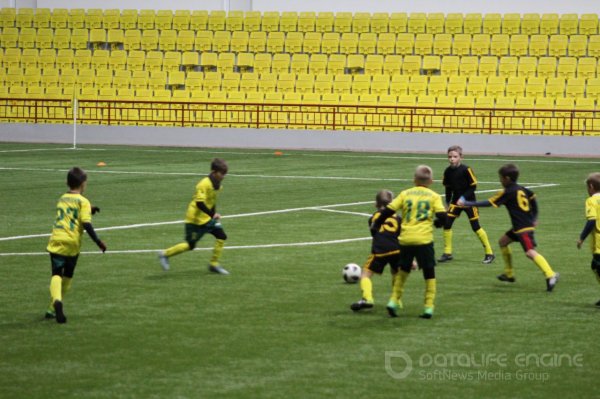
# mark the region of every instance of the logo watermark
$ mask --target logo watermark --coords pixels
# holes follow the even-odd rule
[[[395,379],[416,378],[422,380],[471,381],[550,381],[551,370],[559,368],[574,368],[583,367],[583,354],[551,353],[520,353],[512,355],[505,353],[428,353],[412,356],[404,351],[385,351],[385,369],[388,375]]]

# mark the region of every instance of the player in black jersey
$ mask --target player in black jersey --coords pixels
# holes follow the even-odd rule
[[[456,203],[460,197],[464,197],[468,201],[476,201],[475,192],[477,184],[477,180],[473,171],[470,167],[461,163],[463,158],[462,153],[462,148],[456,145],[448,148],[447,153],[450,166],[444,171],[443,184],[445,187],[445,199],[448,210],[443,232],[444,240],[444,251],[438,262],[443,263],[453,259],[452,252],[452,226],[456,218],[458,218],[463,211],[467,214],[472,229],[478,237],[484,248],[485,255],[482,263],[487,264],[492,263],[495,258],[486,231],[479,225],[479,215],[477,207],[465,206],[460,206]]]
[[[374,303],[372,289],[372,283],[371,278],[374,273],[381,275],[386,265],[390,265],[392,276],[392,280],[398,269],[400,249],[398,238],[400,233],[401,221],[397,215],[393,214],[387,218],[376,232],[371,231],[372,239],[371,253],[363,267],[360,283],[360,287],[362,292],[362,299],[350,306],[353,311],[357,311],[364,309],[372,308]],[[378,219],[382,210],[393,200],[394,196],[392,192],[387,190],[382,190],[376,195],[375,206],[378,210],[369,218],[369,229],[374,221]],[[396,295],[393,291],[392,296]]]
[[[535,195],[531,190],[517,184],[519,169],[513,164],[506,164],[499,169],[500,181],[505,189],[489,199],[484,201],[468,201],[461,197],[458,202],[459,205],[484,207],[505,205],[509,213],[512,224],[512,229],[506,232],[499,241],[505,265],[504,273],[496,277],[501,281],[515,283],[511,251],[508,245],[514,242],[520,242],[526,254],[544,274],[546,281],[546,287],[548,292],[552,291],[559,278],[559,273],[554,272],[544,257],[535,250],[536,244],[534,237],[534,231],[537,224],[538,207]]]

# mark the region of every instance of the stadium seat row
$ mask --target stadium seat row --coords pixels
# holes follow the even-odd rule
[[[174,30],[152,30],[90,29],[71,29],[31,28],[5,28],[0,36],[0,48],[75,49],[102,48],[132,50],[191,51],[241,52],[298,53],[352,54],[453,55],[540,56],[600,56],[600,35],[568,35],[480,34],[455,34],[369,33],[352,33],[286,32],[246,32]]]
[[[545,14],[485,14],[473,13],[464,15],[459,13],[394,13],[306,12],[283,12],[231,11],[227,13],[223,11],[185,10],[160,10],[78,9],[18,8],[1,8],[0,13],[0,27],[36,28],[141,29],[176,29],[246,31],[250,32],[263,31],[305,32],[374,33],[390,32],[395,33],[444,33],[533,34],[581,34],[588,35],[598,33],[598,14],[592,14]]]

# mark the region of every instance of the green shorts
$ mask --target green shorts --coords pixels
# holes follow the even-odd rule
[[[74,256],[67,256],[51,253],[50,254],[52,273],[53,277],[55,275],[71,278],[73,277],[78,258],[78,255]]]

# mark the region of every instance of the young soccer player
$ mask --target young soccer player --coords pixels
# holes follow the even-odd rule
[[[591,268],[598,282],[600,282],[600,173],[596,172],[589,175],[585,182],[589,196],[585,203],[585,212],[587,221],[583,229],[577,242],[577,248],[580,249],[587,236],[591,234],[591,247],[593,256],[591,264]],[[600,308],[600,300],[594,304]]]
[[[84,228],[90,237],[104,253],[107,249],[105,244],[98,238],[91,223],[92,215],[101,210],[97,207],[92,207],[88,199],[82,195],[87,185],[87,175],[82,169],[75,167],[68,171],[67,180],[69,191],[61,196],[57,204],[57,214],[47,248],[50,255],[52,276],[50,286],[51,303],[46,312],[46,318],[55,318],[58,323],[66,323],[67,319],[64,313],[63,304],[64,297],[70,289],[81,246],[81,238]]]
[[[371,254],[363,267],[360,282],[360,286],[362,293],[362,299],[350,306],[353,311],[358,311],[362,309],[369,309],[373,307],[374,303],[371,278],[374,273],[381,275],[386,265],[389,264],[391,269],[392,277],[397,273],[400,250],[398,239],[401,220],[395,213],[386,218],[376,231],[371,230],[372,238]],[[375,206],[377,210],[369,219],[369,229],[373,222],[393,199],[393,193],[387,190],[383,190],[377,193],[375,201]],[[392,297],[397,300],[395,293],[392,293]]]
[[[220,221],[221,215],[216,212],[216,203],[218,195],[223,189],[222,182],[228,171],[228,166],[225,160],[216,157],[211,163],[211,172],[196,185],[195,193],[188,207],[185,219],[185,242],[177,244],[159,253],[159,260],[164,270],[168,271],[170,267],[169,258],[195,248],[197,242],[207,233],[212,234],[216,239],[208,268],[210,272],[226,275],[230,273],[220,266],[219,262],[227,236]]]
[[[415,259],[422,270],[426,287],[425,292],[424,311],[420,317],[430,319],[433,315],[436,290],[435,265],[436,263],[433,242],[433,225],[442,226],[446,215],[446,211],[441,200],[441,196],[429,188],[433,181],[433,173],[431,168],[425,165],[421,165],[416,168],[414,179],[415,187],[402,191],[380,214],[373,224],[373,230],[378,230],[382,223],[397,211],[400,215],[402,220],[402,226],[399,238],[400,247],[399,270],[394,277],[393,294],[397,299],[392,298],[388,303],[387,308],[389,315],[397,318],[405,285]]]
[[[490,199],[482,201],[470,201],[460,198],[457,204],[462,206],[497,207],[504,204],[509,212],[512,224],[512,229],[508,231],[500,238],[499,242],[505,266],[504,273],[497,276],[500,281],[514,283],[515,279],[513,270],[512,255],[509,245],[513,242],[519,242],[527,255],[544,274],[546,281],[546,287],[548,292],[552,291],[559,279],[559,273],[555,273],[545,258],[535,250],[536,244],[534,237],[534,231],[537,224],[538,208],[535,194],[530,190],[517,184],[519,169],[514,164],[506,164],[499,169],[500,181],[504,189]]]
[[[444,252],[438,260],[440,262],[447,262],[453,260],[452,251],[452,226],[454,222],[460,215],[463,211],[467,214],[472,229],[478,237],[484,249],[484,257],[482,263],[489,264],[493,262],[495,258],[486,233],[479,223],[479,214],[476,207],[458,206],[456,203],[461,196],[470,201],[476,201],[475,192],[477,185],[477,180],[472,169],[466,165],[462,164],[463,157],[462,148],[456,145],[448,148],[447,153],[449,163],[449,167],[445,170],[443,178],[443,184],[445,187],[445,200],[448,207],[448,210],[443,232],[444,240]]]

